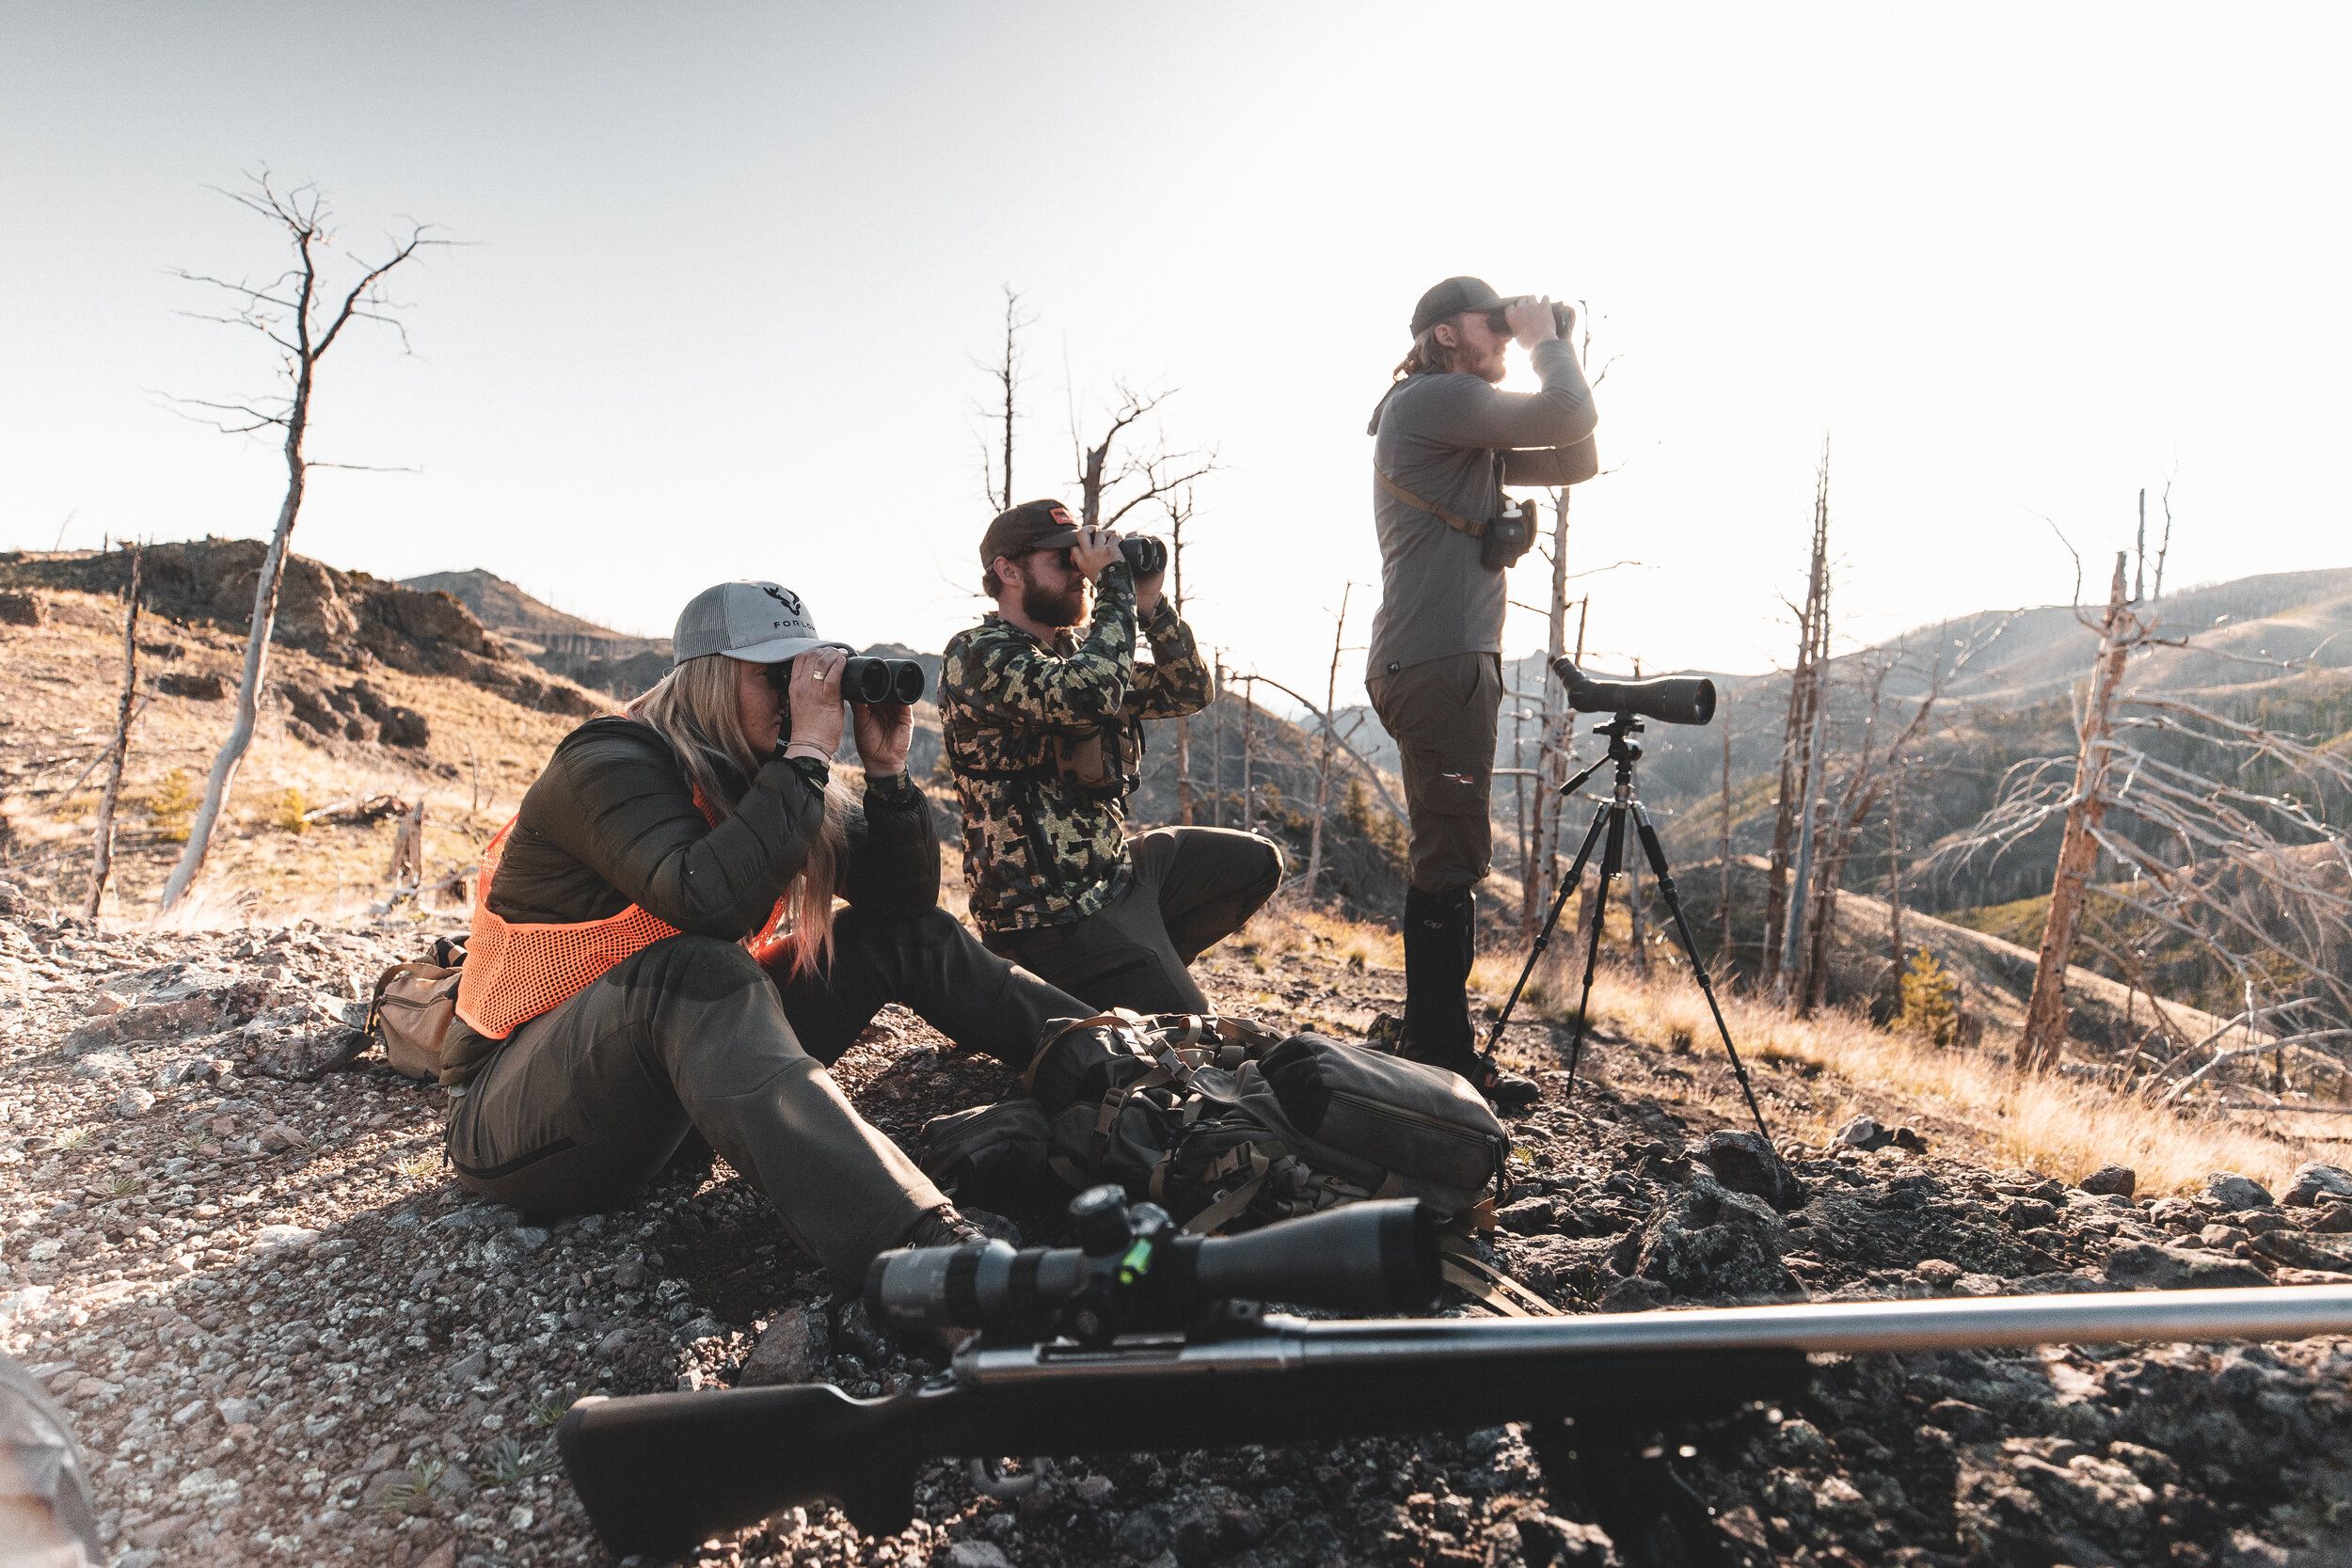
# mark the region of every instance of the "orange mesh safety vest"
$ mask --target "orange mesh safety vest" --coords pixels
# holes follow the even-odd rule
[[[472,911],[470,931],[455,1005],[457,1016],[485,1037],[503,1039],[523,1023],[563,1004],[642,949],[678,934],[678,928],[634,905],[610,917],[580,923],[511,923],[492,913],[487,900],[505,840],[518,817],[508,822],[486,846]],[[740,943],[763,965],[773,960],[784,941],[780,928],[787,918],[787,900],[780,898],[764,926]]]

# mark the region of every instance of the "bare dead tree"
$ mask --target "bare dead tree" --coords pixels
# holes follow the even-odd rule
[[[1728,713],[1723,713],[1721,734],[1721,817],[1719,842],[1719,912],[1721,927],[1719,967],[1724,967],[1727,974],[1733,953],[1733,936],[1731,906],[1731,726]]]
[[[1335,706],[1337,672],[1343,651],[1343,637],[1353,583],[1344,583],[1342,603],[1335,618],[1334,640],[1323,708],[1323,736],[1318,756],[1314,810],[1311,828],[1309,859],[1304,886],[1304,897],[1311,906],[1315,900],[1321,866],[1325,819],[1327,808],[1330,769],[1337,732],[1330,717]]]
[[[1889,916],[1889,962],[1899,983],[1907,958],[1903,924],[1902,847],[1900,819],[1903,753],[1900,745],[1890,749],[1888,759],[1888,798],[1886,818],[1888,851],[1888,870],[1885,899]]]
[[[420,894],[423,883],[423,827],[426,806],[421,795],[400,815],[386,879],[393,900]]]
[[[1820,692],[1820,665],[1825,660],[1828,637],[1829,566],[1827,550],[1829,445],[1826,436],[1817,480],[1805,599],[1797,609],[1799,639],[1779,758],[1779,783],[1768,875],[1762,979],[1785,994],[1783,974],[1793,956],[1790,902],[1803,879],[1791,886],[1792,861],[1803,831],[1800,813],[1809,810]]]
[[[1179,617],[1184,612],[1184,561],[1185,529],[1194,515],[1193,488],[1187,483],[1156,498],[1168,522],[1171,597]],[[1192,779],[1190,717],[1186,715],[1176,718],[1176,761],[1179,824],[1193,825],[1195,809]]]
[[[406,351],[406,333],[383,288],[389,276],[426,248],[449,243],[427,237],[427,227],[411,223],[405,237],[388,239],[380,260],[357,261],[357,278],[338,294],[322,275],[337,244],[326,198],[312,185],[279,191],[262,170],[248,190],[226,195],[270,224],[293,250],[292,265],[261,284],[182,272],[187,280],[226,292],[235,303],[226,313],[203,313],[203,318],[258,332],[277,350],[283,392],[246,403],[178,400],[227,434],[279,433],[287,476],[285,494],[259,572],[231,730],[215,757],[184,851],[167,881],[161,907],[167,912],[178,905],[204,868],[215,829],[254,732],[281,578],[310,470],[365,466],[312,460],[304,451],[320,367],[353,321],[390,326]]]
[[[1100,441],[1084,448],[1080,475],[1082,526],[1114,527],[1138,507],[1156,502],[1199,481],[1217,467],[1215,449],[1170,449],[1163,436],[1142,444],[1139,451],[1132,432],[1159,409],[1175,391],[1137,392],[1122,383],[1117,386],[1118,401]]]
[[[128,562],[123,637],[123,676],[116,726],[107,752],[107,772],[98,809],[93,839],[91,881],[85,907],[86,917],[97,918],[111,868],[115,816],[127,758],[130,733],[136,711],[137,681],[137,632],[141,605],[141,551],[135,544],[127,549]]]
[[[1289,697],[1316,720],[1320,733],[1343,755],[1355,763],[1361,776],[1382,806],[1399,822],[1407,821],[1406,814],[1389,789],[1377,768],[1349,738],[1351,731],[1341,731],[1336,727],[1330,710],[1272,677],[1255,673],[1242,678],[1250,683],[1263,683]]]
[[[1214,783],[1212,793],[1212,825],[1222,828],[1225,824],[1224,747],[1226,725],[1226,675],[1221,650],[1215,657],[1213,672],[1214,689],[1216,694],[1213,702],[1212,765]]]
[[[2086,929],[2094,916],[2090,888],[2103,857],[2121,876],[2097,882],[2097,905],[2205,953],[2233,978],[2244,1004],[2231,1026],[2248,1037],[2194,1061],[2229,1032],[2185,1043],[2158,1004],[2159,1031],[2172,1037],[2169,1055],[2152,1064],[2146,1083],[2169,1085],[2169,1099],[2241,1057],[2266,1054],[2342,1075],[2341,1042],[2352,1037],[2352,838],[2329,813],[2352,799],[2352,759],[2334,747],[2219,711],[2207,701],[2126,689],[2131,663],[2159,647],[2194,647],[2193,639],[2159,637],[2156,613],[2127,601],[2125,552],[2118,552],[2072,757],[2031,757],[2009,770],[1990,812],[1937,858],[2001,852],[2056,821],[2061,841],[2018,1062],[2038,1070],[2057,1064],[2066,1035],[2065,969],[2080,946],[2124,958]],[[2307,664],[2265,657],[2245,663],[2327,678]],[[2206,646],[2208,657],[2242,657]]]
[[[995,385],[995,393],[985,411],[997,428],[994,452],[989,436],[983,434],[979,442],[984,492],[991,506],[1000,512],[1016,504],[1012,486],[1018,395],[1023,378],[1023,358],[1019,346],[1019,334],[1034,324],[1035,318],[1020,312],[1021,294],[1008,283],[1001,285],[1004,304],[1001,351],[994,360],[980,366]]]
[[[1245,677],[1242,728],[1241,814],[1240,827],[1246,830],[1254,828],[1256,821],[1253,772],[1254,750],[1254,696],[1255,677]]]
[[[1820,849],[1811,880],[1805,958],[1793,990],[1805,1012],[1819,1008],[1827,999],[1837,900],[1845,870],[1861,828],[1897,776],[1898,759],[1921,737],[1948,683],[1991,639],[1980,636],[1963,648],[1958,658],[1947,661],[1939,654],[1906,726],[1889,742],[1881,744],[1883,728],[1879,721],[1887,676],[1907,662],[1908,650],[1899,643],[1890,656],[1866,662],[1867,712],[1860,747],[1848,753],[1846,777],[1823,824]],[[1826,757],[1820,773],[1829,771]]]
[[[2085,892],[2098,849],[2097,832],[2109,803],[2106,788],[2112,705],[2127,658],[2141,628],[2125,602],[2125,555],[2118,552],[2090,687],[2080,721],[2074,784],[2065,813],[2061,845],[2023,1033],[2015,1049],[2018,1065],[2030,1070],[2044,1069],[2058,1061],[2065,1034],[2068,1009],[2063,991],[2066,968],[2071,963]]]

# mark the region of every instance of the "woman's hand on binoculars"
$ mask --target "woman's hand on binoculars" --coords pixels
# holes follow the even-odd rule
[[[905,770],[913,735],[914,718],[912,706],[904,703],[855,704],[850,708],[858,754],[869,779],[887,777]]]
[[[1072,547],[1072,566],[1089,583],[1095,582],[1103,569],[1119,556],[1120,536],[1116,530],[1105,528],[1081,528],[1078,540]]]
[[[1552,304],[1548,297],[1524,296],[1507,303],[1504,309],[1506,321],[1518,344],[1530,350],[1539,342],[1556,340],[1559,335]]]
[[[828,759],[837,751],[844,732],[845,709],[839,673],[849,655],[837,648],[817,648],[795,657],[788,690],[791,720],[790,736],[792,745],[807,744]]]

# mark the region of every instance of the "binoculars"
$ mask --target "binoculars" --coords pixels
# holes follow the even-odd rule
[[[845,661],[839,673],[841,696],[845,701],[864,705],[895,702],[914,705],[925,696],[927,682],[923,666],[915,660],[855,655]],[[779,693],[787,692],[795,659],[767,666],[767,679]]]
[[[1553,301],[1551,306],[1557,336],[1564,341],[1569,338],[1574,320],[1574,307],[1563,302]],[[1487,323],[1489,329],[1499,336],[1507,337],[1511,335],[1505,309],[1499,307],[1487,311]]]
[[[1120,548],[1122,557],[1130,566],[1132,574],[1138,578],[1154,575],[1166,569],[1168,558],[1166,543],[1155,537],[1139,535],[1121,539]]]

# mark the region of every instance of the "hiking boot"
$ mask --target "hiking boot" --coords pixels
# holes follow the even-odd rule
[[[1466,1079],[1503,1115],[1525,1114],[1541,1096],[1539,1085],[1502,1069],[1492,1059],[1474,1050],[1431,1051],[1417,1048],[1408,1037],[1404,1021],[1391,1014],[1377,1013],[1364,1035],[1367,1046],[1427,1065],[1444,1068]]]
[[[1009,1219],[990,1212],[948,1204],[926,1212],[909,1232],[903,1247],[953,1246],[984,1243],[999,1238],[1017,1247],[1021,1242],[1020,1230]]]
[[[1474,910],[1471,891],[1466,888],[1438,895],[1408,887],[1402,922],[1406,977],[1405,1033],[1423,1049],[1444,1053],[1470,1052],[1474,1046],[1467,990],[1473,956]]]
[[[1401,1053],[1408,1059],[1451,1070],[1467,1081],[1502,1114],[1515,1116],[1529,1113],[1542,1095],[1536,1083],[1502,1069],[1493,1058],[1474,1050],[1438,1053],[1420,1051],[1409,1046]]]

